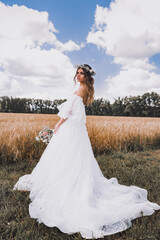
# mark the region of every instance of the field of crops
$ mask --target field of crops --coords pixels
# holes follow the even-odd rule
[[[120,117],[115,117],[87,116],[87,122],[86,124],[90,140],[95,154],[100,154],[107,153],[113,151],[123,151],[125,152],[152,149],[160,147],[160,118],[142,118]],[[53,129],[55,125],[60,119],[57,115],[37,114],[28,114],[0,113],[0,151],[1,161],[7,162],[26,159],[25,160],[31,161],[36,158],[40,157],[46,146],[44,143],[37,142],[35,138],[40,130],[41,131],[45,126],[47,126]]]

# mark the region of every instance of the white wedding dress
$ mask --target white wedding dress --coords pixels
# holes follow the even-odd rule
[[[58,115],[62,118],[68,118],[60,127],[55,135],[54,134],[36,166],[33,170],[31,174],[25,175],[20,178],[14,187],[14,190],[25,190],[30,191],[30,196],[31,202],[29,206],[29,211],[31,218],[37,219],[39,223],[43,223],[49,227],[57,227],[63,232],[69,234],[80,232],[83,237],[89,239],[102,237],[106,235],[110,235],[124,230],[131,226],[131,220],[141,216],[154,214],[154,210],[159,210],[160,206],[147,200],[147,190],[134,186],[125,186],[118,183],[116,178],[106,179],[103,175],[95,158],[92,149],[86,126],[86,121],[85,106],[81,97],[72,93],[65,102],[58,106],[59,111]]]

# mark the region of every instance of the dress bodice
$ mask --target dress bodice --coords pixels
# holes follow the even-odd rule
[[[86,123],[85,105],[84,105],[82,97],[77,95],[77,94],[72,93],[67,99],[68,100],[58,106],[57,107],[59,111],[57,115],[61,117],[62,118],[66,119],[67,118],[71,120],[82,121],[85,123]]]

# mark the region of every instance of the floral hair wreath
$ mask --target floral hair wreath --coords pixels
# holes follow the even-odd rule
[[[81,68],[85,70],[90,73],[91,76],[96,75],[96,73],[92,68],[88,68],[90,67],[86,64],[79,64],[81,65],[76,65],[76,66],[77,69]]]

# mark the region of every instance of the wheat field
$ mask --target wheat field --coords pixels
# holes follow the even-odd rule
[[[123,152],[142,150],[158,148],[160,145],[160,118],[144,118],[122,117],[94,116],[87,116],[87,120],[86,124],[88,133],[92,146],[93,150],[95,154],[101,154],[113,151],[125,151]],[[1,161],[7,162],[26,159],[26,160],[31,161],[35,158],[39,158],[44,150],[46,146],[44,143],[38,142],[35,139],[39,132],[46,126],[53,129],[60,118],[56,115],[46,114],[31,114],[9,113],[0,113],[0,151]]]

